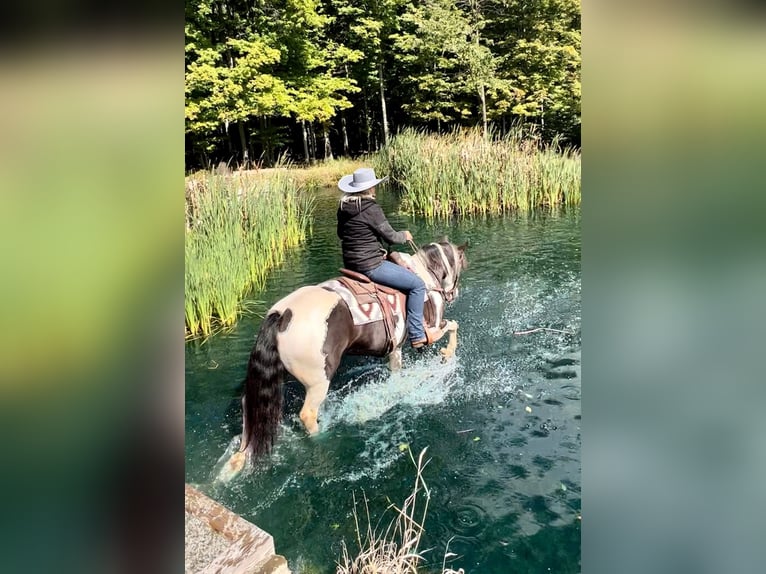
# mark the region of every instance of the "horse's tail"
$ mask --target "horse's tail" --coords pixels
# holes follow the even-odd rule
[[[275,440],[281,416],[282,400],[281,384],[285,370],[277,346],[277,333],[285,329],[293,313],[288,309],[283,313],[275,312],[268,314],[261,327],[249,359],[242,400],[243,431],[240,451],[249,450],[253,459],[270,452]]]

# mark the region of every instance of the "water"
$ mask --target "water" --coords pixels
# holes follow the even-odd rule
[[[382,359],[345,357],[320,415],[321,434],[307,439],[298,418],[303,392],[301,384],[287,380],[282,435],[273,456],[249,474],[224,485],[216,480],[221,458],[233,450],[232,437],[239,432],[238,396],[251,347],[262,316],[271,304],[294,289],[335,276],[342,260],[335,230],[335,192],[320,193],[312,239],[272,275],[259,301],[249,301],[248,313],[231,332],[186,345],[186,480],[274,535],[277,552],[286,556],[294,572],[331,573],[341,555],[341,539],[354,546],[353,498],[366,495],[374,525],[390,502],[401,504],[411,491],[415,474],[409,454],[427,447],[430,462],[423,474],[431,493],[421,550],[427,549],[427,572],[440,572],[446,544],[455,555],[447,564],[470,573],[580,572],[580,213],[485,218],[432,225],[394,214],[396,198],[384,192],[379,198],[395,229],[411,229],[417,241],[424,242],[446,234],[458,244],[469,240],[469,267],[462,277],[460,298],[451,306],[447,316],[459,322],[457,357],[443,365],[434,351],[422,357],[406,349],[404,371],[391,375]],[[565,331],[513,335],[539,326]]]

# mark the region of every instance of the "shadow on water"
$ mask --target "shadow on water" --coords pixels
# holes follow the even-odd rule
[[[394,228],[409,228],[421,244],[446,233],[455,242],[469,241],[469,266],[461,283],[461,294],[448,313],[460,323],[458,352],[455,360],[442,365],[435,351],[419,356],[406,350],[404,371],[392,375],[382,360],[362,357],[344,358],[319,418],[323,429],[318,437],[306,438],[297,417],[303,398],[303,387],[290,379],[285,386],[285,412],[280,439],[273,456],[248,475],[224,486],[213,482],[217,463],[239,431],[239,394],[248,357],[262,316],[271,304],[294,289],[335,276],[342,260],[335,230],[335,194],[328,191],[320,195],[312,239],[271,276],[265,290],[231,332],[186,345],[186,479],[274,535],[277,551],[287,557],[294,571],[333,572],[342,540],[355,541],[351,494],[367,496],[373,521],[383,514],[390,501],[401,503],[411,490],[415,473],[407,449],[417,452],[428,445],[431,461],[424,475],[432,494],[421,549],[428,549],[428,571],[438,572],[449,540],[452,568],[464,567],[466,573],[545,572],[580,572],[580,229],[578,212],[483,218],[432,224],[398,214],[389,216]],[[395,198],[383,192],[380,199],[387,213],[395,213]],[[514,335],[539,326],[565,331]]]

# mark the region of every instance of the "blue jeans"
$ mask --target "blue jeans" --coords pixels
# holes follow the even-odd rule
[[[407,294],[406,308],[407,312],[407,328],[411,342],[422,340],[426,338],[423,322],[423,311],[426,286],[422,279],[415,274],[403,267],[388,261],[383,261],[379,266],[371,270],[362,273],[375,282],[401,291]]]

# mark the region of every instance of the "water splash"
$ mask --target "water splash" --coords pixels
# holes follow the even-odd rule
[[[443,403],[451,389],[460,378],[458,372],[459,362],[455,359],[442,363],[439,357],[430,357],[407,364],[400,372],[384,374],[376,380],[355,389],[339,400],[332,393],[326,402],[323,411],[323,419],[326,430],[340,423],[358,425],[380,418],[394,407],[405,405],[413,407]]]

